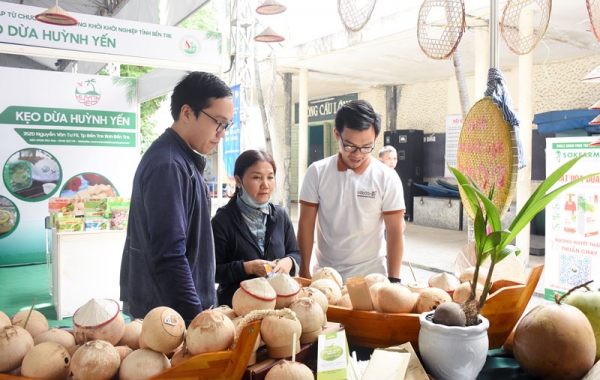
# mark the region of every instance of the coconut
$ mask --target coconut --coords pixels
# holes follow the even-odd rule
[[[22,327],[10,325],[0,328],[0,373],[4,372],[8,372],[20,367],[23,360],[28,351],[34,346],[34,342],[30,333]]]
[[[412,292],[416,293],[420,293],[421,291],[430,287],[429,284],[422,282],[415,281],[407,284],[406,287]]]
[[[463,303],[469,298],[471,291],[471,282],[463,282],[455,289],[452,295],[452,300],[458,303]],[[476,296],[475,298],[478,302],[483,291],[483,286],[478,281],[476,288]]]
[[[241,335],[241,331],[244,326],[244,325],[240,324],[245,321],[244,317],[238,317],[232,320],[235,328],[236,339]],[[264,343],[261,338],[260,332],[259,331],[253,350],[253,352],[257,352],[258,348],[264,345]]]
[[[297,281],[296,281],[287,274],[283,273],[276,273],[268,279],[269,284],[273,287],[277,295],[275,309],[281,309],[287,307],[297,299],[301,288]]]
[[[71,347],[68,349],[69,354],[71,357],[72,358],[77,350],[81,347],[80,345],[76,345]]]
[[[382,282],[377,282],[372,285],[369,289],[370,295],[374,310],[378,312],[382,312],[382,310],[379,304],[378,297],[378,295],[379,289],[386,283]]]
[[[116,374],[119,369],[120,363],[120,357],[118,352],[113,345],[106,341],[100,340],[95,340],[83,344],[75,353],[72,358],[71,365],[71,370],[74,376],[78,380],[106,380],[110,379]]]
[[[71,364],[71,358],[66,348],[55,342],[43,342],[34,346],[25,356],[22,363],[21,370],[22,376],[31,378],[53,380],[60,380],[67,379],[71,372],[70,366]]]
[[[464,269],[460,274],[459,279],[461,283],[466,282],[472,281],[474,276],[475,268],[474,266]],[[480,266],[477,282],[484,286],[488,275],[488,270],[485,268]]]
[[[298,362],[293,362],[285,360],[281,360],[274,365],[267,373],[264,380],[278,380],[282,379],[291,380],[314,380],[314,376],[312,372],[309,367],[302,363]]]
[[[432,287],[432,288],[425,289],[420,293],[416,303],[416,310],[418,314],[425,312],[431,311],[435,309],[438,305],[444,302],[452,302],[452,299],[449,294],[445,291],[441,289]]]
[[[289,308],[296,313],[296,317],[300,321],[302,328],[302,334],[300,337],[300,343],[303,344],[317,341],[318,337],[322,330],[324,314],[323,314],[322,309],[317,302],[312,299],[307,297],[303,297],[292,303]]]
[[[379,288],[377,296],[379,308],[384,312],[395,313],[410,313],[414,307],[414,299],[411,292],[406,287],[396,283],[384,284]]]
[[[277,294],[273,288],[266,279],[262,277],[258,277],[240,282],[240,287],[234,294],[232,300],[232,305],[235,312],[238,316],[244,316],[254,310],[258,310],[275,309]]]
[[[444,302],[437,307],[434,312],[432,320],[433,323],[440,324],[447,326],[466,326],[466,316],[464,311],[458,303],[454,302]]]
[[[140,349],[139,339],[142,331],[142,323],[143,323],[141,319],[135,319],[130,322],[125,324],[124,333],[117,345],[120,346],[127,346],[134,350]]]
[[[209,308],[198,314],[190,324],[187,331],[186,340],[187,349],[194,355],[210,352],[228,349],[233,344],[235,336],[235,327],[232,321],[222,313],[216,311]]]
[[[351,300],[349,294],[345,294],[347,295],[343,295],[337,303],[336,306],[352,309],[352,305]]]
[[[221,305],[214,309],[215,310],[222,313],[230,319],[233,320],[238,317],[234,310],[227,305]]]
[[[173,352],[178,346],[182,344],[184,338],[185,322],[179,313],[168,307],[156,307],[149,312],[143,320],[142,327],[142,332],[140,336],[140,347],[143,347],[142,342],[143,335],[143,342],[148,348],[165,354]]]
[[[382,283],[390,283],[388,277],[380,273],[372,273],[364,277],[364,279],[368,286],[370,288],[373,284],[381,282]]]
[[[269,357],[274,358],[284,358],[292,355],[294,346],[295,346],[295,352],[299,352],[300,348],[300,337],[302,333],[302,326],[300,322],[294,315],[291,311],[287,316],[277,316],[271,315],[264,317],[261,323],[261,337],[267,346],[267,352]],[[296,340],[293,339],[294,334],[296,334]]]
[[[118,352],[120,359],[121,364],[125,358],[134,351],[133,349],[129,347],[124,345],[114,347]]]
[[[0,328],[7,326],[12,325],[10,318],[4,313],[5,312],[0,311]]]
[[[59,344],[68,350],[70,348],[76,345],[75,337],[70,333],[68,331],[57,328],[52,328],[38,335],[34,339],[34,344],[37,345],[44,342],[54,342]]]
[[[194,356],[194,355],[190,353],[191,352],[184,350],[182,346],[180,349],[176,350],[170,360],[171,366],[174,366]],[[184,354],[185,351],[185,356]]]
[[[330,279],[319,279],[311,283],[311,287],[317,288],[318,289],[325,294],[329,304],[336,305],[339,300],[342,296],[341,292],[341,288],[337,285],[335,281]]]
[[[319,269],[315,272],[311,278],[311,284],[318,280],[324,279],[328,279],[333,281],[339,286],[340,290],[343,286],[343,281],[341,275],[334,268],[328,267],[324,267]]]
[[[110,299],[92,299],[76,310],[72,318],[73,324],[73,332],[77,343],[82,344],[85,342],[93,340],[103,340],[108,342],[114,346],[119,342],[123,335],[125,328],[124,318],[120,312],[120,307],[117,301]]]
[[[341,292],[342,296],[343,296],[349,293],[348,290],[347,286],[345,284],[343,287],[342,285]]]
[[[429,279],[428,284],[432,287],[438,288],[448,292],[451,296],[454,291],[462,282],[456,277],[445,272],[444,272],[433,275]]]
[[[31,315],[29,310],[23,310],[18,312],[11,317],[11,324],[17,326],[25,328],[29,332],[33,338],[42,333],[48,330],[49,326],[48,322],[46,318],[43,314],[36,310],[31,310]],[[27,322],[27,326],[25,327],[25,322]]]
[[[140,349],[133,352],[124,359],[119,370],[119,380],[143,380],[158,374],[172,367],[171,364],[165,354],[148,349]]]

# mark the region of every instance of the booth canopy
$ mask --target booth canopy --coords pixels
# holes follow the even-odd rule
[[[600,114],[599,110],[578,109],[574,110],[553,111],[537,114],[536,114],[533,121],[538,127],[538,133],[542,134],[559,132],[576,129],[582,129],[592,133],[600,133],[600,126],[596,125],[588,125],[592,120]]]

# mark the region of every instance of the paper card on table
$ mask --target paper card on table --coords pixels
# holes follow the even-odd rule
[[[344,380],[348,378],[347,374],[348,368],[348,349],[345,331],[340,331],[327,333],[318,335],[317,374],[317,380]]]
[[[383,349],[375,349],[369,361],[369,363],[361,380],[379,380],[383,379],[396,380],[404,380],[410,360],[411,354],[402,352],[390,351]]]
[[[411,353],[410,359],[408,364],[408,368],[405,376],[405,380],[428,380],[429,378],[419,359],[410,342],[401,345],[389,347],[384,350],[405,353]]]

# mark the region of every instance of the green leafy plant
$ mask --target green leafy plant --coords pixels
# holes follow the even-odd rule
[[[561,193],[574,185],[600,173],[595,173],[584,176],[548,192],[583,156],[579,156],[565,163],[548,176],[526,202],[507,229],[502,229],[500,212],[492,201],[494,190],[493,186],[487,194],[472,179],[467,177],[457,169],[453,167],[449,167],[463,190],[469,205],[475,214],[474,225],[474,242],[476,262],[470,297],[462,305],[467,319],[466,326],[478,324],[478,315],[483,307],[492,285],[491,279],[495,266],[512,253],[519,254],[520,250],[515,246],[510,244],[529,222],[555,198]],[[478,302],[476,298],[476,288],[481,265],[489,258],[490,264],[483,291]]]

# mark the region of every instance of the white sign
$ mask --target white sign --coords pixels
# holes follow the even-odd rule
[[[2,180],[0,184],[0,266],[45,261],[45,242],[44,219],[48,214],[48,198],[53,197],[72,197],[76,195],[130,197],[133,177],[139,160],[136,79],[6,68],[0,67],[3,95],[0,99],[0,125],[2,137],[0,141],[0,164],[2,168]]]
[[[600,278],[600,176],[594,176],[562,193],[546,207],[545,272],[545,299],[554,300],[554,291],[564,293],[574,287],[590,280]],[[586,155],[570,171],[561,178],[555,187],[565,184],[585,175],[600,171],[600,147],[589,146],[596,139],[593,137],[572,137],[568,138],[547,138],[546,155],[546,171],[547,175],[569,160],[577,156]]]
[[[166,61],[191,62],[202,64],[220,64],[221,58],[218,49],[218,41],[207,39],[204,31],[186,29],[105,17],[71,13],[78,20],[78,26],[55,26],[36,21],[35,16],[46,9],[3,2],[0,5],[0,43],[4,43],[67,50],[158,59]]]
[[[457,165],[457,161],[458,143],[461,129],[463,123],[463,119],[461,115],[447,115],[446,118],[446,131],[445,150],[445,154],[446,164],[456,168]],[[446,165],[444,171],[444,177],[453,177],[453,175],[450,171]]]

